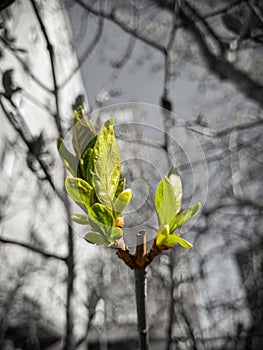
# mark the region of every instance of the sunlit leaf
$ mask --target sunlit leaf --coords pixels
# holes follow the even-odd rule
[[[111,241],[113,242],[118,239],[122,237],[123,236],[123,232],[121,228],[117,227],[115,227],[114,229],[113,227],[110,237]]]
[[[98,203],[96,203],[90,208],[89,213],[90,224],[94,230],[104,235],[105,240],[110,241],[110,237],[113,227],[114,229],[115,224],[115,220],[109,209],[103,205]]]
[[[193,245],[189,242],[181,237],[175,234],[171,234],[170,236],[169,234],[169,240],[172,236],[175,243],[177,243],[183,247],[188,249],[193,247]]]
[[[87,121],[85,117],[85,113],[84,106],[82,105],[74,110],[74,122],[72,130],[72,142],[76,155],[79,160],[79,167],[77,175],[82,177],[86,180],[86,176],[88,161],[91,155],[96,138],[96,133],[92,125],[91,121]]]
[[[57,142],[57,146],[59,153],[61,159],[63,163],[73,176],[75,176],[77,175],[78,163],[78,159],[70,152],[69,152],[64,143],[62,138],[58,138]]]
[[[182,184],[181,179],[176,168],[174,167],[172,167],[169,172],[168,177],[169,180],[173,188],[174,192],[175,200],[176,204],[174,212],[176,214],[180,211],[182,198]]]
[[[126,182],[126,179],[124,178],[120,179],[119,181],[115,195],[116,199],[118,197],[120,193],[124,191]]]
[[[112,208],[112,202],[118,186],[120,177],[120,170],[121,164],[119,147],[115,138],[113,127],[113,118],[105,123],[102,127],[97,137],[96,142],[94,146],[92,155],[89,161],[88,168],[89,168],[88,175],[90,177],[89,182],[94,186],[97,196],[101,203],[108,207],[108,208]]]
[[[89,223],[88,215],[80,214],[75,214],[71,216],[72,220],[77,223],[80,224],[84,225],[88,225]]]
[[[161,225],[159,228],[156,239],[156,245],[158,246],[162,246],[166,244],[166,241],[169,234],[169,225]]]
[[[90,198],[92,189],[90,185],[84,180],[79,178],[69,178],[67,177],[65,181],[65,187],[67,191],[67,192],[74,201],[80,203],[84,204],[87,209],[91,208],[90,207]]]
[[[164,177],[160,182],[158,186],[156,191],[155,204],[159,222],[160,225],[166,224],[170,224],[170,223],[173,218],[175,214],[175,211],[177,207],[177,203],[174,194],[174,189],[171,183],[167,177]]]
[[[118,216],[121,214],[121,213],[126,207],[129,203],[132,197],[132,193],[131,189],[127,189],[125,190],[119,194],[119,195],[116,199],[114,203],[114,209],[117,217]]]
[[[159,246],[171,247],[175,244],[177,243],[183,247],[186,248],[192,248],[192,244],[187,241],[179,236],[175,234],[170,234],[169,225],[161,225],[159,228],[156,239],[156,245]]]
[[[84,239],[90,243],[103,246],[107,246],[108,244],[108,243],[105,239],[100,233],[91,231],[92,232],[88,232],[85,236]]]
[[[173,218],[172,222],[170,224],[170,228],[171,232],[173,232],[178,228],[179,228],[185,223],[197,215],[201,207],[201,203],[199,201],[198,203],[192,206],[179,214]]]

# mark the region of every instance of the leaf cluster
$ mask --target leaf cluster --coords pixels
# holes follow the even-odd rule
[[[121,228],[124,222],[121,214],[131,200],[132,194],[131,189],[125,189],[125,179],[120,176],[121,163],[119,147],[115,137],[113,128],[114,120],[113,118],[105,122],[97,135],[93,127],[91,122],[85,119],[84,107],[82,105],[74,111],[74,120],[72,132],[72,143],[75,154],[71,153],[66,147],[63,140],[60,137],[57,144],[60,156],[63,163],[73,176],[72,178],[66,177],[65,186],[67,192],[74,202],[78,204],[85,214],[76,214],[72,216],[72,220],[80,224],[91,226],[91,231],[85,235],[85,239],[89,242],[99,245],[108,246],[112,244],[123,236],[123,232]]]
[[[84,225],[88,225],[92,228],[85,236],[86,240],[91,243],[104,246],[110,246],[122,239],[124,220],[121,214],[132,198],[132,193],[130,189],[125,189],[125,179],[120,176],[121,165],[120,152],[118,144],[114,134],[114,118],[105,122],[97,134],[91,122],[85,119],[84,107],[82,106],[74,110],[74,120],[72,134],[72,143],[75,154],[71,153],[66,147],[62,138],[58,139],[58,149],[62,161],[73,177],[67,177],[65,183],[66,191],[73,200],[85,213],[72,215],[73,221]],[[169,170],[168,176],[163,177],[157,187],[155,201],[155,206],[159,222],[159,226],[151,254],[153,257],[165,249],[169,249],[177,243],[185,248],[192,248],[191,244],[174,232],[185,223],[197,215],[201,207],[200,202],[181,212],[182,192],[182,181],[175,167]],[[133,258],[128,251],[127,259]]]
[[[201,207],[201,203],[198,203],[185,210],[180,213],[182,197],[182,184],[181,179],[175,167],[170,169],[168,176],[163,178],[158,185],[156,192],[155,203],[159,223],[159,227],[156,239],[156,246],[166,246],[168,249],[177,243],[185,248],[192,248],[192,244],[187,241],[174,232],[192,218],[197,215]]]

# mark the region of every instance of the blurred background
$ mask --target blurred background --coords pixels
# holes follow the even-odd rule
[[[0,349],[101,349],[138,349],[133,273],[116,256],[114,250],[94,246],[84,241],[79,227],[72,225],[71,216],[75,209],[63,190],[65,171],[57,155],[56,140],[58,136],[70,136],[74,106],[83,101],[97,131],[105,119],[114,115],[123,162],[122,174],[127,178],[127,187],[133,189],[133,200],[127,209],[125,239],[133,250],[135,233],[142,227],[147,229],[150,246],[157,223],[154,211],[154,195],[157,184],[172,164],[177,167],[182,178],[184,194],[183,209],[200,200],[203,206],[200,216],[185,229],[185,236],[195,247],[189,251],[178,246],[160,255],[148,269],[148,315],[151,350],[196,349],[263,349],[263,252],[262,226],[263,100],[263,6],[260,0],[233,1],[155,0],[64,0],[2,0],[0,4],[0,172]]]

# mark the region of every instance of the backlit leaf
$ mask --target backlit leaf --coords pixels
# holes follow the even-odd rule
[[[158,186],[156,191],[155,204],[159,222],[160,225],[166,224],[170,224],[170,223],[173,218],[175,214],[175,211],[177,207],[177,203],[174,194],[174,189],[171,183],[167,177],[164,177],[160,182]]]
[[[72,130],[72,141],[73,147],[78,158],[80,159],[82,155],[83,152],[95,136],[96,134],[93,128],[91,121],[87,121],[85,118],[85,112],[83,104],[82,106],[81,106],[74,110],[74,122]]]
[[[111,241],[110,238],[111,232],[115,225],[115,220],[110,210],[103,205],[98,203],[96,203],[90,208],[89,213],[90,224],[94,230],[99,232],[99,233],[103,234],[104,238],[109,242]]]
[[[80,214],[75,214],[71,216],[72,220],[77,223],[80,224],[84,225],[88,225],[89,224],[88,215]]]
[[[132,197],[132,193],[131,189],[127,189],[125,190],[119,194],[119,195],[115,200],[114,205],[114,209],[116,213],[116,216],[119,216],[121,213],[126,207],[129,203]]]
[[[115,138],[113,127],[113,118],[105,123],[102,127],[98,135],[94,146],[92,155],[89,161],[88,168],[88,175],[90,179],[88,177],[89,182],[94,186],[97,196],[101,203],[108,207],[108,208],[112,208],[112,202],[118,186],[120,177],[120,170],[121,164],[119,147]]]
[[[161,225],[159,228],[156,239],[156,245],[158,246],[162,246],[166,244],[166,240],[169,234],[169,225]]]
[[[88,210],[90,207],[90,198],[92,189],[90,185],[84,180],[79,178],[69,178],[67,177],[65,181],[65,187],[67,191],[67,192],[74,201],[79,203],[83,203]]]
[[[123,235],[123,230],[122,232],[121,228],[117,227],[114,227],[112,230],[110,237],[111,241],[113,242],[118,239],[122,237]]]
[[[172,185],[174,192],[175,200],[176,204],[174,212],[176,214],[180,211],[182,198],[182,184],[181,179],[176,168],[174,167],[172,167],[169,172],[168,177],[169,180]]]
[[[178,228],[179,228],[185,223],[191,219],[198,214],[199,211],[201,207],[201,205],[199,201],[198,203],[194,205],[182,212],[176,216],[175,216],[170,225],[170,229],[172,233],[173,232]]]
[[[124,178],[120,179],[119,181],[115,195],[116,199],[118,197],[120,193],[124,191],[126,182],[126,179]]]
[[[58,138],[57,142],[57,146],[59,153],[61,159],[63,163],[73,176],[76,176],[77,174],[78,164],[78,160],[66,147],[62,138]]]

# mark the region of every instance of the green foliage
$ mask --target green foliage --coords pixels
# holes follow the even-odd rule
[[[97,137],[88,165],[88,181],[92,184],[96,191],[96,194],[100,201],[102,203],[109,208],[113,209],[113,201],[120,179],[120,172],[121,164],[119,147],[115,137],[113,127],[114,119],[112,118],[103,125]]]
[[[192,248],[191,244],[173,232],[179,228],[185,223],[197,215],[201,207],[200,203],[195,204],[188,209],[180,213],[182,197],[182,186],[181,179],[176,169],[177,168],[171,168],[167,177],[165,176],[160,182],[156,191],[155,203],[159,224],[159,228],[156,239],[157,246],[163,246],[170,247],[177,243],[185,248]]]
[[[76,176],[77,174],[78,164],[78,160],[66,147],[62,139],[63,138],[58,138],[57,142],[57,146],[59,153],[61,159],[63,163],[73,176]]]
[[[81,106],[74,111],[74,120],[72,134],[72,143],[75,154],[74,156],[66,147],[62,139],[58,139],[58,150],[63,163],[73,176],[73,178],[67,177],[65,183],[66,190],[70,197],[85,211],[86,215],[80,214],[76,214],[72,216],[72,220],[80,224],[91,226],[92,230],[85,235],[85,238],[88,242],[99,245],[110,245],[123,236],[123,232],[120,227],[116,227],[116,222],[118,222],[118,218],[131,200],[132,194],[131,190],[125,188],[125,179],[120,178],[121,161],[119,147],[115,138],[113,126],[114,122],[113,118],[105,122],[97,135],[91,122],[86,120],[83,106]]]
[[[114,207],[115,215],[117,218],[126,207],[129,203],[132,197],[132,192],[130,189],[126,189],[118,195],[114,202]]]
[[[114,133],[114,119],[112,118],[103,124],[97,135],[91,122],[86,120],[83,105],[74,110],[74,118],[72,134],[72,143],[75,155],[67,149],[62,138],[58,139],[58,150],[63,163],[74,177],[66,177],[65,186],[67,192],[74,202],[78,204],[85,214],[76,214],[71,217],[73,221],[83,225],[89,225],[92,229],[84,236],[87,241],[94,244],[108,246],[112,244],[123,236],[122,227],[124,223],[124,219],[121,214],[129,203],[132,197],[131,189],[125,189],[125,179],[120,177],[121,164],[120,151]],[[180,213],[182,197],[182,182],[176,168],[172,167],[169,172],[159,183],[156,192],[155,203],[159,224],[156,240],[157,246],[171,247],[177,243],[185,248],[192,248],[191,244],[176,234],[175,230],[194,217],[200,210],[200,202]]]
[[[89,223],[88,215],[80,214],[73,214],[75,215],[71,215],[73,216],[71,217],[73,221],[79,224],[84,225],[88,225]]]
[[[177,243],[183,247],[186,248],[192,248],[192,244],[187,241],[179,236],[175,234],[170,234],[170,232],[169,225],[161,225],[159,228],[156,239],[156,242],[157,246],[164,246],[168,248],[172,247],[173,245]]]

